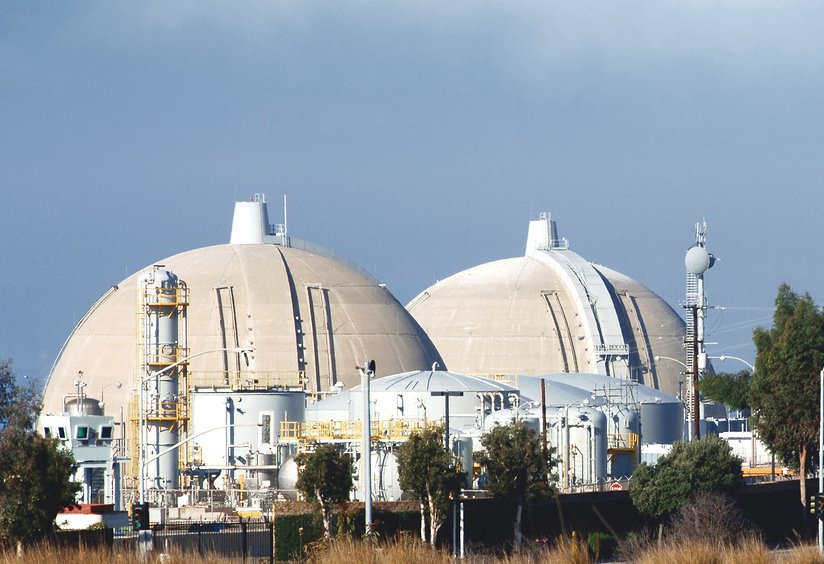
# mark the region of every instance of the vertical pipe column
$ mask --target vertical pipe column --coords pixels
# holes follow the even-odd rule
[[[358,367],[362,376],[363,408],[362,429],[362,451],[361,458],[362,466],[364,505],[365,503],[365,532],[367,537],[371,537],[372,529],[372,510],[371,487],[371,432],[370,395],[371,379],[374,375],[375,371],[375,362],[373,360],[368,362],[365,367]]]
[[[179,394],[179,313],[181,281],[172,272],[156,268],[144,277],[145,334],[144,338],[146,374],[141,385],[141,420],[144,436],[144,451],[141,455],[142,486],[161,490],[176,489],[178,484],[177,478],[179,462],[177,449],[173,449],[144,466],[145,460],[150,460],[179,442],[180,399]]]

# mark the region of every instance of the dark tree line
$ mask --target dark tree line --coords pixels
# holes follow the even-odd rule
[[[41,398],[33,385],[22,386],[17,383],[10,360],[0,360],[0,543],[7,545],[26,544],[38,541],[54,530],[54,521],[58,512],[73,504],[79,485],[73,482],[74,460],[71,452],[60,447],[57,439],[48,439],[35,432],[35,421],[40,412]]]

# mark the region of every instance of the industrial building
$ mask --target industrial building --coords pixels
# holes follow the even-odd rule
[[[257,195],[248,202],[236,202],[229,244],[192,250],[158,261],[111,287],[90,309],[68,338],[49,376],[40,426],[78,453],[77,428],[96,429],[95,446],[108,448],[88,459],[78,477],[88,483],[83,499],[125,504],[139,500],[170,509],[205,504],[253,510],[294,496],[295,454],[317,442],[340,442],[358,459],[363,390],[356,366],[374,358],[383,377],[371,381],[372,494],[381,499],[399,499],[394,450],[413,431],[431,423],[447,423],[446,439],[467,469],[484,433],[493,425],[517,419],[547,430],[548,442],[557,449],[561,486],[570,490],[602,484],[631,474],[644,444],[679,440],[683,432],[683,404],[677,396],[680,370],[655,363],[655,356],[683,356],[684,322],[660,298],[630,278],[584,260],[558,238],[554,222],[546,214],[529,225],[526,256],[476,267],[447,279],[423,292],[405,309],[382,284],[344,258],[290,236],[285,225],[270,225],[265,197]],[[479,487],[479,475],[466,487]]]

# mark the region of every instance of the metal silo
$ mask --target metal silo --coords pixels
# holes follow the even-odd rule
[[[640,403],[640,412],[643,444],[669,444],[683,439],[684,406],[681,402],[655,398]]]
[[[607,476],[607,424],[605,415],[596,409],[573,404],[557,410],[548,425],[552,428],[558,466],[559,485],[567,491],[577,485],[592,484],[605,480]]]
[[[181,362],[185,355],[185,320],[187,301],[187,287],[176,275],[155,265],[152,270],[142,274],[140,278],[140,288],[142,292],[142,327],[141,332],[143,356],[138,395],[138,430],[140,442],[138,464],[140,498],[145,499],[146,487],[159,492],[178,489],[178,470],[179,466],[178,445],[181,429],[185,431],[186,421],[184,393],[180,385],[180,375],[185,369]]]
[[[235,470],[262,472],[259,481],[269,481],[271,486],[275,486],[273,465],[279,462],[273,456],[276,452],[282,421],[304,421],[305,395],[302,390],[224,390],[198,389],[191,393],[192,418],[191,423],[192,449],[195,453],[199,468],[206,470],[212,469],[224,471],[224,484],[228,486],[233,481]]]

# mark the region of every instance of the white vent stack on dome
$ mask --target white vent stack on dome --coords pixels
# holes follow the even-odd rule
[[[265,200],[265,196],[257,193],[249,202],[236,202],[235,204],[229,244],[264,244],[266,236],[270,235],[270,229],[267,206]]]
[[[550,213],[542,212],[537,220],[533,220],[529,222],[525,252],[525,256],[533,256],[536,251],[542,251],[554,249],[564,249],[569,247],[566,239],[561,239],[558,235],[556,222],[552,219]]]

